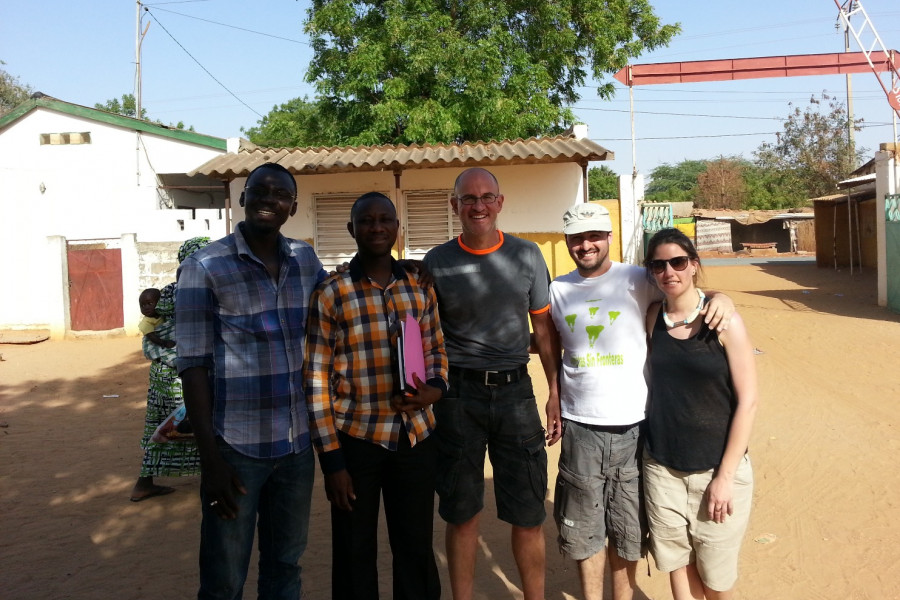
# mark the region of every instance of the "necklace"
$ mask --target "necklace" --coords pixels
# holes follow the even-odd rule
[[[662,312],[663,319],[667,328],[671,329],[677,326],[690,324],[696,319],[704,305],[705,299],[705,294],[698,287],[696,290],[698,294],[699,298],[698,304],[694,310],[686,319],[674,323],[669,317],[667,313],[667,301],[663,299]]]

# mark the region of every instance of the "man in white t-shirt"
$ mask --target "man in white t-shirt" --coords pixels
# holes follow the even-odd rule
[[[554,280],[550,286],[551,314],[563,351],[559,379],[563,433],[553,512],[558,527],[560,551],[577,562],[584,599],[601,600],[606,560],[611,567],[613,598],[632,599],[637,562],[643,554],[647,528],[643,512],[640,476],[642,446],[641,432],[648,392],[645,374],[647,351],[645,316],[649,305],[663,297],[656,286],[647,278],[645,268],[611,261],[608,250],[613,236],[609,211],[599,204],[584,203],[573,206],[563,216],[566,244],[577,269]],[[710,306],[713,327],[720,322],[718,311],[725,314],[720,323],[726,324],[734,307],[728,298],[718,294],[722,307]],[[610,551],[605,551],[608,538]]]

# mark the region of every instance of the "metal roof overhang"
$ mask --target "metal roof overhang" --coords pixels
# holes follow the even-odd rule
[[[862,203],[863,202],[873,201],[875,197],[874,185],[872,189],[854,190],[848,193],[835,194],[811,199],[815,206],[820,206],[836,204],[844,204],[851,200]]]
[[[318,148],[268,148],[258,147],[243,140],[239,152],[226,154],[212,159],[187,174],[199,174],[219,179],[230,180],[248,175],[254,168],[266,162],[277,162],[297,176],[374,171],[457,167],[492,166],[504,166],[526,164],[547,164],[573,162],[586,166],[588,162],[614,159],[614,153],[589,139],[566,136],[548,138],[534,138],[504,141],[455,144],[391,145]]]
[[[873,173],[863,175],[840,181],[837,185],[838,189],[851,189],[867,185],[871,185],[874,190],[875,180],[876,182],[876,175],[873,171]]]
[[[163,189],[175,189],[196,192],[215,192],[224,194],[225,190],[224,184],[221,180],[198,174],[193,175],[189,175],[182,173],[157,173],[160,183],[159,187]]]

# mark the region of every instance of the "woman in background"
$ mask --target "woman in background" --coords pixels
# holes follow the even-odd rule
[[[174,488],[156,484],[153,478],[157,476],[178,477],[199,474],[199,455],[193,437],[159,443],[150,439],[167,417],[183,404],[182,384],[175,368],[177,346],[169,347],[153,343],[144,336],[143,350],[146,357],[151,360],[145,424],[141,447],[144,451],[140,475],[131,492],[130,501],[137,502],[174,492]],[[155,311],[165,320],[157,326],[155,333],[163,340],[175,341],[174,299],[176,283],[171,283],[160,290],[160,298]],[[207,245],[211,240],[207,237],[196,237],[185,241],[178,251],[179,264],[195,251]]]
[[[651,552],[659,569],[670,574],[670,583],[675,600],[733,598],[737,577],[738,555],[749,518],[753,487],[753,474],[747,450],[758,400],[756,372],[751,342],[740,315],[735,312],[726,331],[715,333],[697,316],[707,300],[695,283],[700,264],[699,256],[690,239],[677,229],[666,229],[655,234],[648,244],[646,263],[648,274],[666,297],[648,309],[647,328],[650,341],[650,386],[644,466],[646,508],[651,535]]]

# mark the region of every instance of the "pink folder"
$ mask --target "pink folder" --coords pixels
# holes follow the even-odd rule
[[[412,315],[408,313],[401,323],[401,333],[398,343],[400,347],[400,370],[407,388],[415,389],[413,374],[417,374],[421,381],[425,382],[425,364],[421,331],[418,323]]]

